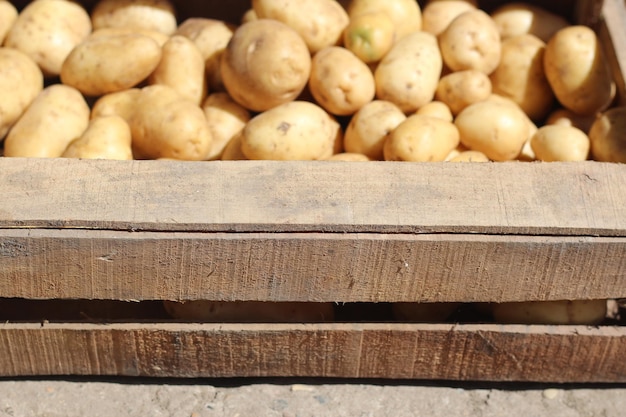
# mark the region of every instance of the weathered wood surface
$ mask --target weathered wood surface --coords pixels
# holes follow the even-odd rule
[[[198,299],[235,300],[371,302],[398,301],[505,301],[626,297],[626,238],[611,237],[523,236],[428,234],[242,233],[119,232],[86,230],[10,230],[0,230],[0,294],[4,297],[144,300],[165,299],[179,300]]]
[[[488,163],[482,164],[369,162],[365,163],[243,161],[225,162],[127,161],[97,161],[62,159],[40,159],[2,158],[0,162],[0,228],[68,228],[114,230],[221,232],[295,232],[463,233],[582,236],[626,236],[626,166],[622,164],[594,163]]]
[[[116,375],[162,377],[259,377],[272,376],[467,380],[566,382],[626,382],[626,327],[535,326],[388,324],[249,324],[165,324],[118,324],[104,325],[82,324],[10,324],[0,325],[0,374],[4,376],[33,375]]]

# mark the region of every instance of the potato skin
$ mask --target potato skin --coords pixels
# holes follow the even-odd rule
[[[479,9],[465,12],[456,17],[438,37],[441,54],[446,65],[453,71],[459,71],[471,69],[480,71],[488,75],[495,70],[501,59],[501,45],[500,36],[495,23],[488,14]]]
[[[353,114],[364,105],[373,100],[376,91],[374,77],[369,67],[348,50],[342,47],[332,46],[321,50],[313,56],[309,84],[310,92],[318,103],[326,110],[332,114],[344,116]]]
[[[136,108],[137,100],[141,93],[141,88],[132,88],[129,89],[107,94],[99,98],[93,105],[91,113],[91,118],[110,116],[114,115],[122,117],[125,121],[129,121]]]
[[[305,1],[283,0],[252,0],[252,7],[259,19],[273,19],[282,22],[294,29],[304,40],[310,52],[314,54],[323,49],[340,43],[343,32],[349,22],[348,13],[334,0],[309,0]]]
[[[172,3],[167,0],[99,0],[94,7],[92,11],[91,17],[94,29],[98,29],[108,27],[125,27],[129,28],[155,30],[171,36],[176,30],[177,26],[175,11]]]
[[[440,101],[433,101],[419,108],[416,114],[434,117],[436,117],[449,122],[452,122],[454,118],[452,113],[448,105]]]
[[[547,162],[562,161],[568,162],[577,161],[584,161],[588,159],[590,148],[590,141],[587,135],[582,131],[574,127],[559,125],[547,125],[539,128],[537,132],[532,137],[530,143],[536,159]]]
[[[340,126],[333,118],[320,107],[310,102],[294,101],[273,108],[252,118],[243,130],[242,151],[247,158],[253,160],[318,160],[327,158],[334,154],[334,148],[337,137],[340,133]]]
[[[162,51],[158,44],[150,37],[138,34],[119,34],[121,35],[103,36],[97,35],[89,38],[72,50],[63,64],[61,71],[61,81],[65,84],[75,87],[87,96],[99,96],[132,88],[136,86],[151,74],[160,62]]]
[[[223,151],[233,137],[241,132],[252,116],[249,111],[235,102],[226,92],[218,92],[212,94],[207,97],[202,106],[209,128],[211,132],[213,141],[210,152],[205,159],[211,160],[220,158]]]
[[[444,161],[450,152],[459,145],[459,131],[453,123],[437,118],[415,114],[409,117],[388,134],[384,144],[384,160],[391,161],[430,162]]]
[[[0,47],[0,91],[5,92],[11,91],[11,94],[2,94],[0,101],[0,140],[2,140],[9,130],[32,102],[43,89],[44,83],[43,75],[39,67],[30,57],[16,49]]]
[[[362,61],[369,64],[378,62],[385,56],[392,47],[396,39],[396,33],[394,24],[387,14],[382,12],[375,12],[356,15],[353,17],[344,32],[343,43],[345,47],[356,55]]]
[[[223,55],[220,68],[224,86],[233,99],[243,106],[254,111],[261,112],[296,99],[306,85],[310,76],[311,62],[309,51],[303,39],[290,27],[280,22],[267,19],[262,19],[244,24],[237,28]]]
[[[107,116],[92,119],[84,133],[78,138],[71,142],[63,153],[62,157],[72,158],[95,159],[124,160],[133,160],[131,145],[131,132],[127,122],[122,118],[118,116]]]
[[[90,110],[86,102],[80,92],[74,88],[60,84],[53,84],[42,91],[35,99],[13,127],[5,139],[4,148],[5,156],[12,157],[46,157],[53,158],[60,157],[70,142],[81,135],[88,126]]]
[[[560,30],[551,38],[546,47],[544,59],[545,74],[551,87],[560,103],[565,107],[580,115],[592,115],[607,108],[613,100],[616,89],[609,66],[596,34],[589,27],[578,25],[568,27]]]
[[[431,33],[436,36],[442,33],[454,19],[464,12],[477,9],[476,8],[475,4],[464,0],[443,0],[430,2],[422,9],[422,30]]]
[[[442,70],[442,58],[434,35],[419,31],[408,35],[396,42],[390,51],[380,62],[375,70],[376,94],[377,99],[393,102],[405,113],[412,113],[433,99]]]
[[[422,26],[422,17],[421,10],[418,3],[413,0],[396,0],[392,1],[386,0],[352,0],[347,7],[348,14],[351,19],[363,14],[382,12],[388,15],[396,29],[396,39],[398,40],[410,34],[421,30]]]
[[[149,159],[168,158],[182,160],[203,160],[209,152],[212,142],[211,133],[202,109],[190,101],[184,98],[171,88],[163,85],[154,85],[143,88],[136,102],[136,108],[130,117],[129,124],[131,128],[133,153],[136,159]]]
[[[462,70],[464,71],[453,72],[442,77],[438,83],[435,94],[435,99],[444,103],[449,107],[453,115],[459,114],[463,109],[471,104],[485,100],[492,94],[492,83],[488,76],[482,72],[477,70]]]
[[[592,125],[589,132],[589,136],[591,143],[591,153],[596,161],[626,163],[626,107],[622,106],[609,109],[598,116]]]
[[[2,45],[5,38],[10,29],[17,18],[18,12],[14,5],[8,1],[0,1],[0,45]]]
[[[494,10],[491,15],[503,40],[512,37],[527,34],[533,35],[547,43],[557,31],[571,25],[565,18],[548,11],[538,6],[523,2],[513,2],[501,6]]]
[[[88,36],[92,30],[91,20],[84,8],[78,4],[64,0],[47,0],[45,1],[35,1],[28,4],[19,15],[7,35],[3,46],[17,49],[27,54],[38,64],[46,77],[59,75],[63,62],[72,50]]]

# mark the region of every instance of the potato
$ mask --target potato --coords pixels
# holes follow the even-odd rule
[[[486,100],[492,93],[492,86],[491,81],[487,75],[480,71],[476,70],[465,70],[454,72],[441,77],[436,88],[435,99],[444,103],[448,106],[453,115],[456,115],[469,105],[478,102]]]
[[[337,137],[340,133],[340,126],[333,118],[320,107],[312,103],[303,101],[293,101],[268,110],[252,118],[243,130],[242,147],[242,152],[248,159],[257,160],[318,160],[327,158],[334,154],[334,148]]]
[[[2,45],[5,38],[18,16],[18,12],[16,8],[13,4],[8,1],[0,1],[0,45]]]
[[[489,158],[481,152],[477,151],[464,151],[453,157],[447,160],[451,162],[490,162]]]
[[[353,114],[363,106],[373,100],[375,93],[375,84],[374,77],[369,67],[351,52],[343,47],[333,46],[321,50],[313,56],[309,84],[310,91],[317,103],[330,113],[343,116]]]
[[[87,96],[99,96],[132,88],[138,85],[152,73],[161,60],[162,51],[159,46],[151,37],[139,34],[124,34],[107,36],[97,35],[91,36],[82,43],[72,50],[63,64],[60,75],[62,83],[76,88]]]
[[[23,113],[39,93],[43,90],[44,82],[43,75],[39,67],[30,57],[16,49],[0,47],[0,91],[3,92],[0,99],[0,141],[4,138],[8,131]]]
[[[508,38],[502,42],[502,52],[500,64],[490,76],[493,92],[511,99],[517,103],[532,120],[543,120],[554,106],[555,98],[544,71],[544,63],[545,43],[533,35],[526,34]]]
[[[495,70],[500,61],[501,53],[501,45],[500,36],[494,21],[482,10],[477,9],[465,12],[455,18],[439,36],[439,44],[444,63],[453,71],[459,71],[472,69],[480,71],[488,75]]]
[[[545,74],[551,87],[560,103],[566,108],[580,115],[592,115],[607,108],[611,103],[614,97],[616,89],[609,66],[595,32],[587,26],[578,25],[568,27],[558,31],[547,44],[544,57]]]
[[[198,47],[204,59],[208,86],[209,91],[223,91],[224,89],[220,71],[220,62],[222,55],[236,28],[234,25],[218,20],[206,18],[190,18],[181,23],[175,34],[184,36],[192,40]]]
[[[325,159],[327,161],[335,161],[356,162],[360,162],[371,161],[368,157],[362,154],[354,153],[343,152],[331,156]]]
[[[396,29],[396,39],[400,39],[410,34],[421,30],[421,25],[422,21],[421,10],[418,3],[413,0],[397,0],[393,1],[379,0],[352,0],[347,9],[349,16],[351,20],[360,15],[374,13],[382,12],[388,15]]]
[[[395,319],[396,320],[406,322],[428,322],[432,323],[443,322],[449,318],[462,304],[453,302],[447,303],[426,303],[404,302],[398,302],[396,303],[392,303],[392,313]]]
[[[562,108],[559,108],[550,113],[546,119],[545,124],[553,124],[576,127],[586,133],[588,133],[592,125],[596,118],[596,115],[592,115],[582,116],[575,113],[570,110]]]
[[[237,134],[229,141],[225,147],[220,157],[221,160],[229,161],[242,160],[249,160],[242,152],[241,147],[243,136],[243,130]]]
[[[417,114],[439,118],[446,121],[451,122],[453,121],[453,115],[448,105],[440,101],[433,101],[419,108],[416,114]]]
[[[280,22],[266,19],[262,19],[241,25],[235,32],[224,53],[221,63],[221,74],[226,90],[236,102],[253,111],[261,112],[293,100],[304,90],[310,76],[311,60],[307,46],[301,37],[290,27]]]
[[[207,81],[205,75],[205,61],[199,49],[193,41],[181,35],[174,35],[163,45],[161,60],[148,79],[148,84],[161,84],[171,87],[184,97],[199,105],[203,102],[208,92]]]
[[[252,7],[243,13],[240,23],[243,24],[254,20],[258,20],[258,16]]]
[[[312,55],[327,47],[336,45],[340,42],[344,30],[349,22],[348,13],[334,0],[309,0],[305,1],[289,0],[252,0],[252,6],[258,18],[263,19],[272,19],[282,22],[294,29],[304,40]]]
[[[155,85],[142,88],[136,102],[136,108],[129,120],[132,136],[133,153],[137,159],[146,159],[169,158],[181,160],[204,160],[212,145],[212,137],[204,113],[200,107],[179,95],[176,91],[169,87],[161,85]]]
[[[121,160],[133,160],[131,145],[131,132],[127,122],[122,118],[118,116],[106,116],[92,119],[84,133],[79,137],[70,143],[61,156],[69,158],[98,159]]]
[[[4,153],[6,157],[48,157],[53,158],[60,157],[70,142],[81,135],[88,126],[90,110],[86,102],[80,92],[74,88],[59,84],[53,84],[42,91],[33,101],[5,138]]]
[[[559,125],[547,125],[539,128],[532,138],[530,144],[537,159],[545,162],[564,161],[583,161],[588,159],[590,147],[590,141],[587,135],[583,132],[575,127]]]
[[[461,143],[469,149],[482,152],[490,159],[496,161],[504,161],[513,160],[517,158],[529,136],[530,123],[521,109],[515,105],[505,102],[491,99],[472,104],[459,113],[454,122],[460,133]]]
[[[213,140],[210,152],[205,159],[210,160],[219,159],[224,149],[234,136],[241,132],[251,117],[250,112],[238,104],[225,92],[220,92],[209,95],[202,105],[211,134]]]
[[[598,161],[626,163],[626,107],[622,106],[610,109],[599,115],[594,122],[589,132],[589,136],[591,144],[591,152],[594,159]]]
[[[113,27],[123,27],[141,29],[155,30],[163,33],[167,35],[171,35],[176,31],[177,25],[176,15],[173,4],[167,0],[99,0],[93,8],[91,17],[94,29]]]
[[[431,34],[419,31],[408,35],[396,42],[390,51],[379,63],[374,73],[376,85],[376,97],[380,100],[393,101],[404,113],[413,113],[422,106],[433,100],[442,68],[442,58],[437,45],[437,39]]]
[[[321,322],[332,321],[334,317],[334,308],[332,303],[296,302],[269,302],[247,301],[209,301],[199,300],[183,302],[164,301],[164,307],[168,314],[175,319],[208,322],[275,322],[292,323]]]
[[[91,33],[92,27],[90,17],[83,7],[76,3],[64,0],[31,1],[21,12],[8,33],[4,42],[4,46],[17,49],[28,55],[38,64],[45,76],[56,76],[60,74],[62,65],[69,53]]]
[[[475,4],[462,0],[443,0],[441,1],[430,2],[422,9],[422,30],[423,30],[437,36],[442,33],[455,18],[466,11],[475,10],[476,8]]]
[[[101,97],[94,103],[91,113],[91,118],[110,116],[114,115],[122,117],[125,121],[129,121],[136,108],[136,102],[141,93],[141,88],[133,88],[113,93],[107,94]]]
[[[365,105],[356,113],[352,117],[346,129],[344,137],[344,148],[347,152],[364,154],[369,158],[373,160],[381,160],[384,158],[383,153],[384,142],[387,135],[407,118],[398,106],[388,101],[376,100]]]
[[[526,34],[530,34],[535,36],[547,43],[550,39],[557,31],[570,25],[570,23],[563,17],[550,12],[538,6],[523,2],[515,2],[502,5],[493,11],[491,15],[503,40],[512,37]]]
[[[573,300],[571,301],[549,301],[527,302],[514,302],[495,304],[491,306],[493,316],[496,322],[500,323],[566,325],[596,325],[601,323],[606,318],[607,308],[607,300]]]
[[[384,144],[384,159],[388,161],[400,161],[423,162],[444,161],[449,153],[459,145],[459,131],[453,123],[436,118],[416,114],[409,117],[388,134]]]
[[[368,64],[379,62],[386,55],[393,45],[396,39],[396,32],[391,18],[383,12],[372,13],[361,14],[352,18],[344,31],[343,43],[345,47],[355,54],[359,59]]]
[[[130,35],[141,35],[151,37],[161,48],[171,37],[155,30],[123,27],[109,27],[107,28],[101,28],[96,30],[89,35],[88,39],[93,39],[99,37],[110,37]]]

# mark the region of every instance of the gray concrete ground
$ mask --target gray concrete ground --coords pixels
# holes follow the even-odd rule
[[[243,380],[141,380],[125,379],[103,380],[76,380],[50,379],[46,380],[0,380],[0,416],[57,417],[88,416],[92,417],[109,416],[237,417],[252,416],[300,417],[315,416],[398,417],[421,416],[478,416],[482,417],[511,416],[535,417],[540,416],[561,417],[626,417],[626,386],[569,386],[519,385],[436,383],[401,383],[390,381]]]

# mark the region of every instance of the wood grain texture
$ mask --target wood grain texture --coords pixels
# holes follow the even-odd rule
[[[388,324],[249,324],[192,324],[163,323],[159,324],[119,324],[101,325],[79,324],[7,324],[0,326],[0,376],[34,375],[112,375],[166,377],[266,377],[273,376],[468,380],[566,382],[626,382],[626,327],[535,326]]]
[[[597,236],[626,236],[626,194],[622,189],[626,179],[626,165],[593,162],[565,163],[491,163],[480,164],[371,162],[365,163],[244,161],[214,162],[139,161],[106,161],[55,159],[24,159],[2,158],[0,162],[0,182],[3,194],[0,200],[0,228],[70,228],[115,230],[226,232],[294,232],[473,233],[530,235]]]
[[[626,238],[428,234],[424,235],[397,234],[271,233],[187,233],[119,232],[84,230],[12,230],[0,230],[0,294],[4,297],[145,300],[163,299],[180,300],[200,299],[229,300],[372,302],[411,301],[508,301],[626,297]]]

